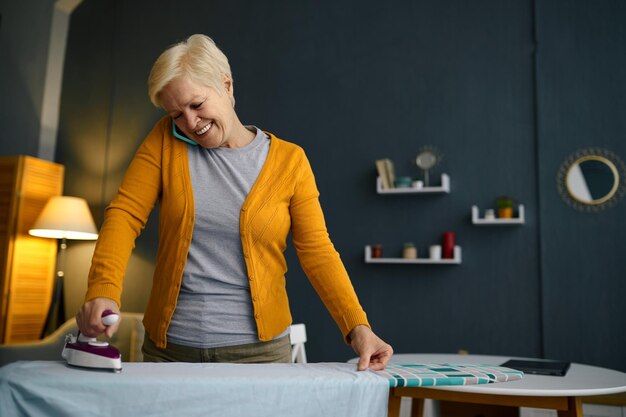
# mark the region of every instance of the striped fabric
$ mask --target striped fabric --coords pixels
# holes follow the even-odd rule
[[[388,379],[391,387],[416,387],[483,384],[518,380],[523,377],[523,372],[500,366],[486,365],[462,364],[453,364],[446,363],[442,364],[389,364],[384,371],[376,371],[377,374]]]

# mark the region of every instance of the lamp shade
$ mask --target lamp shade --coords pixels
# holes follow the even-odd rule
[[[33,236],[48,238],[82,240],[95,240],[98,236],[96,226],[86,201],[82,198],[65,196],[58,196],[50,198],[46,205],[33,226],[28,233]]]

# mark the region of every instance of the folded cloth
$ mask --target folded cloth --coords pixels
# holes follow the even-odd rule
[[[414,387],[464,385],[482,384],[520,380],[523,376],[523,372],[505,367],[489,365],[459,364],[451,364],[447,363],[439,364],[421,364],[412,363],[408,364],[389,364],[385,370],[376,372],[379,376],[387,378],[391,387]]]

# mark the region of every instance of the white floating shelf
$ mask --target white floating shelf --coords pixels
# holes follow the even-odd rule
[[[426,193],[450,193],[450,177],[445,173],[441,175],[441,186],[423,186],[422,188],[408,187],[398,187],[387,189],[383,188],[381,177],[377,177],[376,187],[378,194],[403,194]]]
[[[398,258],[372,258],[371,253],[371,246],[367,245],[365,248],[365,263],[382,263],[405,264],[460,264],[462,261],[462,254],[461,247],[457,246],[454,247],[454,258],[450,259],[446,258],[442,259],[418,258],[414,259]]]
[[[480,218],[479,209],[476,205],[472,206],[472,223],[476,225],[520,225],[525,223],[525,215],[524,206],[520,204],[518,207],[518,217],[514,218],[498,218],[490,219]]]

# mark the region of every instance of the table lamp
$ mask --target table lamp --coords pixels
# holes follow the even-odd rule
[[[47,238],[60,239],[56,278],[54,284],[53,297],[42,332],[42,337],[52,332],[65,321],[64,303],[63,298],[64,259],[67,246],[66,239],[79,240],[94,240],[98,238],[97,229],[87,203],[83,198],[64,196],[56,196],[49,199],[46,205],[29,232],[33,236]]]

